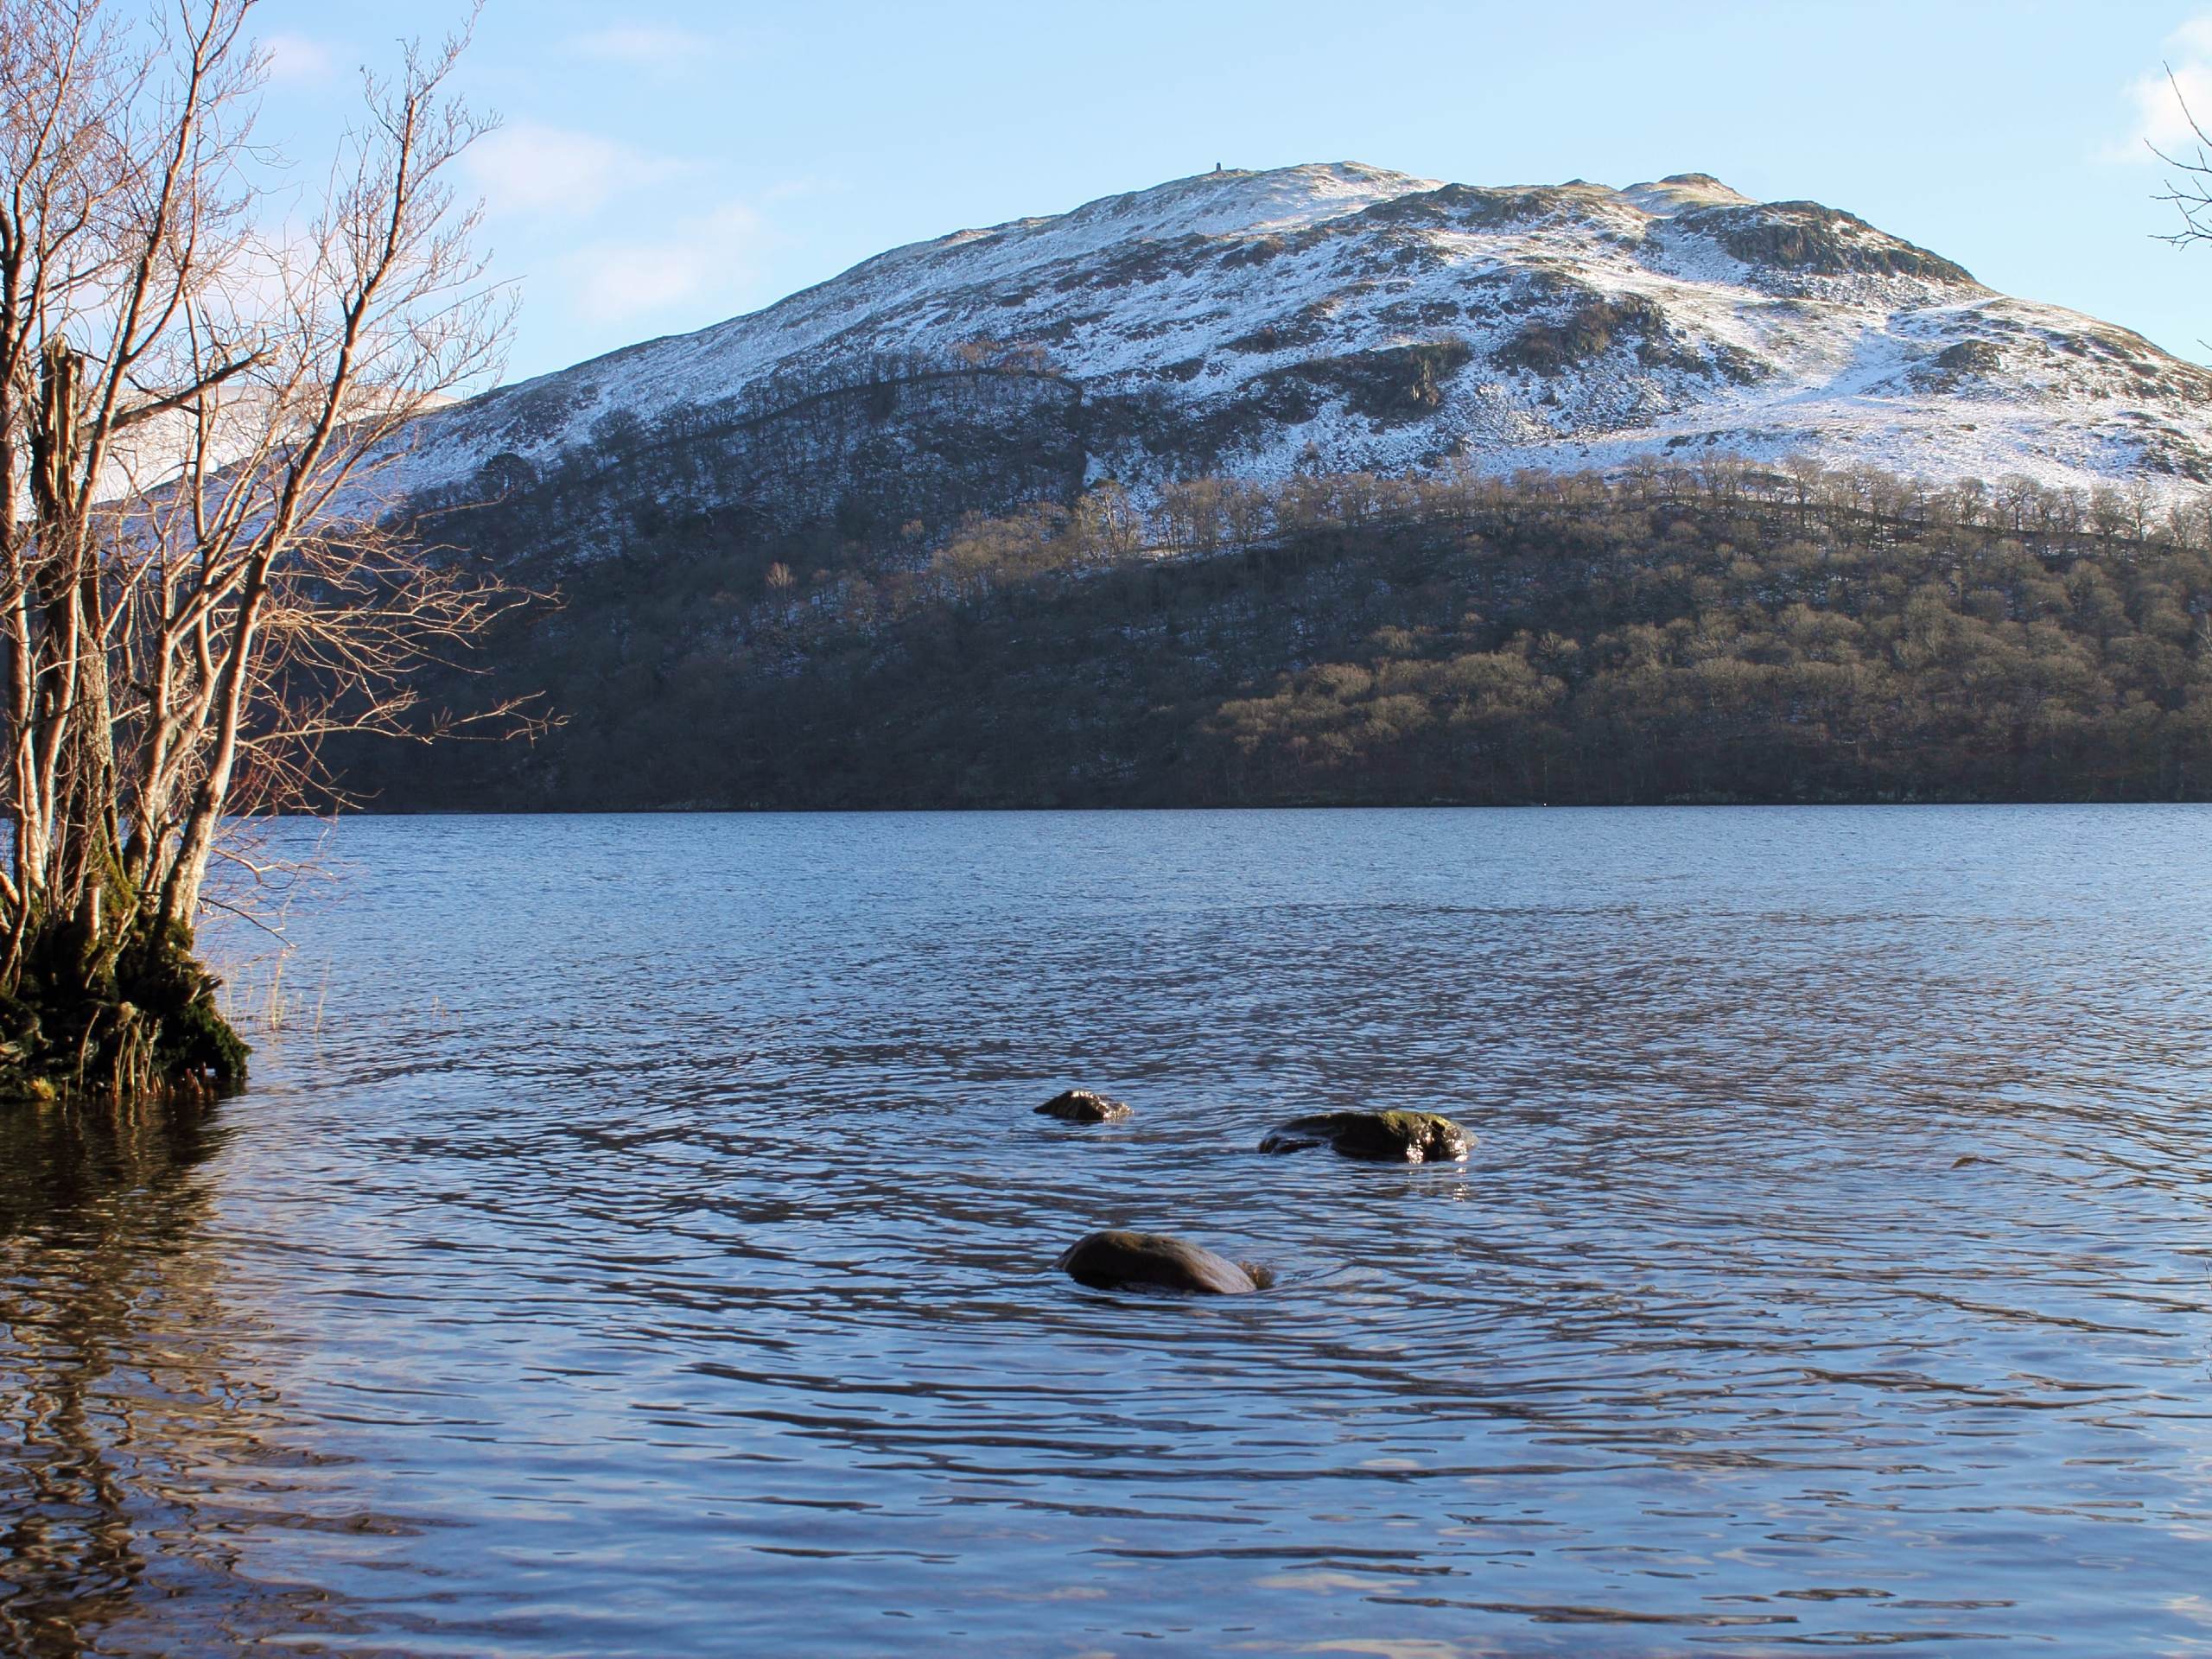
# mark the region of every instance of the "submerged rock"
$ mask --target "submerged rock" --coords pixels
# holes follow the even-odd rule
[[[1411,1163],[1465,1160],[1474,1138],[1453,1121],[1435,1114],[1402,1110],[1335,1112],[1301,1117],[1280,1126],[1263,1139],[1259,1150],[1270,1153],[1291,1152],[1325,1146],[1349,1158]]]
[[[1252,1263],[1238,1263],[1186,1241],[1169,1236],[1123,1230],[1106,1230],[1090,1233],[1065,1251],[1054,1263],[1081,1284],[1096,1289],[1114,1289],[1138,1287],[1209,1294],[1243,1294],[1267,1287],[1274,1281],[1272,1270]]]
[[[1058,1095],[1035,1109],[1035,1112],[1073,1123],[1105,1123],[1122,1121],[1133,1116],[1132,1109],[1126,1104],[1087,1090],[1072,1089]]]

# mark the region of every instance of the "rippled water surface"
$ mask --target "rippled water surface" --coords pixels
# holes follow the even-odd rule
[[[276,1640],[296,1651],[423,1654],[1626,1655],[1918,1643],[1938,1653],[2212,1654],[2212,810],[2135,809],[451,818],[348,822],[331,849],[341,880],[298,906],[281,1033],[262,1035],[255,1088],[199,1125],[102,1125],[12,1111],[0,1133],[0,1652],[181,1655]],[[1105,1224],[1167,1228],[1281,1270],[1271,1293],[1200,1301],[1085,1293],[1049,1268],[1067,1241]],[[1355,1104],[1445,1109],[1481,1135],[1465,1167],[1384,1168],[1252,1150],[1277,1119]],[[1071,1083],[1125,1096],[1134,1122],[1075,1130],[1029,1110]],[[258,976],[249,936],[217,942]]]

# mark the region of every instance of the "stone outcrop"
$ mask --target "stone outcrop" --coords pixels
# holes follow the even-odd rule
[[[1079,1283],[1096,1289],[1151,1288],[1214,1294],[1245,1294],[1268,1287],[1274,1278],[1270,1269],[1250,1263],[1238,1263],[1182,1239],[1165,1235],[1116,1230],[1090,1233],[1065,1251],[1055,1264]]]

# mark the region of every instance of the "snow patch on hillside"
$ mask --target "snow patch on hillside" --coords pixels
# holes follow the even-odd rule
[[[1138,398],[1195,423],[1236,414],[1217,469],[1274,478],[1300,466],[1396,471],[1456,458],[1485,468],[1618,465],[1642,456],[1804,454],[1937,479],[2024,474],[2049,486],[2088,486],[2137,476],[2171,494],[2212,475],[2212,376],[2094,318],[1995,295],[1923,251],[1809,203],[1764,207],[1706,175],[1682,174],[1618,190],[1590,183],[1486,191],[1344,162],[1256,172],[1222,171],[891,251],[766,308],[696,334],[650,342],[482,397],[425,420],[403,473],[410,488],[457,483],[502,452],[545,468],[591,445],[595,424],[615,413],[645,422],[727,405],[772,378],[805,370],[823,377],[885,352],[944,359],[980,340],[1034,346],[1092,402]],[[1442,347],[1456,359],[1402,410],[1344,389],[1389,372],[1389,353]],[[1125,441],[1092,460],[1141,487],[1165,479],[1143,442]]]

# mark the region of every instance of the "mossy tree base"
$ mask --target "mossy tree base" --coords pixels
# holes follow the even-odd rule
[[[95,1098],[129,1103],[164,1101],[206,1102],[235,1092],[245,1084],[249,1049],[215,1005],[218,982],[193,955],[190,937],[181,930],[140,930],[115,948],[91,948],[80,931],[65,922],[45,928],[28,942],[22,970],[12,992],[0,992],[0,1099]]]

